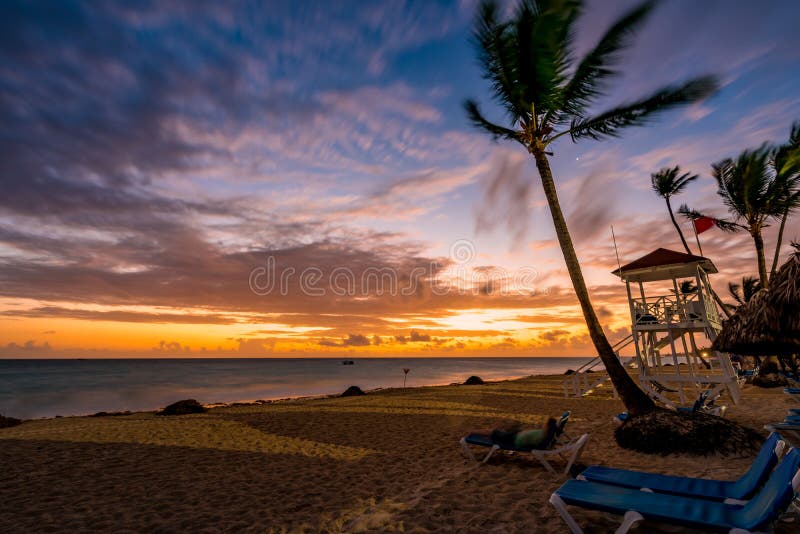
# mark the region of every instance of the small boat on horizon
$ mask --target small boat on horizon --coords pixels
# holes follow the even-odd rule
[[[343,362],[342,360],[342,365],[354,365],[354,361],[352,360],[344,360]]]

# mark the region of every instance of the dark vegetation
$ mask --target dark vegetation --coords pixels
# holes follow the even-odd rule
[[[11,417],[7,417],[0,415],[0,428],[7,428],[11,427],[16,426],[22,423],[24,421]]]
[[[159,412],[155,415],[167,416],[178,415],[184,415],[198,413],[203,413],[208,410],[200,404],[196,399],[188,399],[186,400],[181,400],[169,405]]]
[[[698,412],[687,414],[659,408],[649,413],[632,416],[615,431],[615,439],[621,447],[649,454],[674,454],[707,455],[711,454],[738,455],[749,452],[756,452],[764,441],[761,435],[754,430],[724,418]]]
[[[341,394],[340,397],[358,396],[367,395],[362,389],[357,386],[351,386]]]
[[[468,378],[464,383],[464,385],[482,385],[486,383],[479,377],[474,375],[473,375]]]

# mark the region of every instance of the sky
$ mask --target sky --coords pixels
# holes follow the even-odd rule
[[[465,98],[477,98],[492,119],[503,121],[479,69],[470,36],[476,1],[297,2],[9,2],[0,7],[0,357],[582,356],[594,354],[566,273],[534,166],[521,146],[494,141],[470,126],[461,107]],[[658,247],[681,249],[663,202],[650,189],[649,173],[673,164],[702,176],[675,200],[715,216],[726,215],[710,173],[712,163],[765,142],[785,142],[792,122],[800,118],[800,8],[795,2],[675,1],[661,2],[624,57],[623,73],[595,109],[635,99],[663,85],[712,72],[722,79],[722,89],[706,101],[664,115],[648,127],[628,130],[619,140],[554,143],[551,165],[595,308],[612,342],[628,334],[629,318],[624,287],[610,272],[617,264],[610,228],[614,226],[621,262],[628,262]],[[725,296],[727,282],[757,273],[752,239],[712,229],[701,236],[703,251],[720,269],[711,282]],[[612,22],[635,2],[589,1],[578,25],[576,54],[587,52]],[[785,243],[800,238],[800,215],[787,223]],[[765,230],[768,261],[773,255],[777,223]],[[697,253],[689,222],[682,225]]]

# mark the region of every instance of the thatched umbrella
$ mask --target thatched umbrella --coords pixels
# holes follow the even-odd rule
[[[790,355],[800,353],[800,284],[800,249],[792,254],[788,261],[777,271],[771,283],[770,289],[763,289],[756,294],[729,319],[724,324],[712,347],[717,350],[739,354],[765,356],[772,355]]]

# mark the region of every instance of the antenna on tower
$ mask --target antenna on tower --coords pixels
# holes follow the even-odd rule
[[[618,264],[618,269],[621,275],[621,265],[619,257],[617,245],[614,232],[613,225],[611,225],[612,240],[613,240],[615,251],[616,257]],[[622,277],[620,276],[620,280],[623,281]]]

